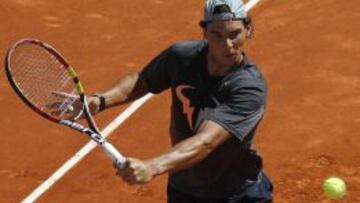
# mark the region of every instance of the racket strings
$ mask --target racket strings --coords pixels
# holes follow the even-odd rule
[[[66,64],[61,63],[50,51],[36,44],[26,43],[15,48],[11,57],[11,68],[12,74],[17,85],[20,90],[24,95],[36,108],[57,119],[65,119],[65,117],[69,117],[72,109],[68,107],[74,104],[77,99],[76,95],[76,87],[72,77],[68,74]],[[60,97],[54,93],[56,92],[75,96],[72,97]]]

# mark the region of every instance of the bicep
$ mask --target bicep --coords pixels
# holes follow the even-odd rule
[[[139,77],[142,84],[146,89],[149,92],[157,94],[170,87],[171,83],[170,69],[174,63],[173,61],[174,59],[173,54],[170,47],[164,51],[159,55],[152,60],[140,73]]]
[[[265,109],[266,89],[264,85],[260,84],[255,84],[247,83],[251,85],[243,86],[239,86],[238,88],[234,88],[233,91],[223,103],[215,108],[209,110],[205,117],[205,120],[210,120],[216,123],[226,129],[230,134],[234,135],[243,141],[246,136],[251,133],[261,119],[263,115]]]
[[[201,125],[198,130],[195,136],[198,139],[208,148],[213,149],[217,148],[219,146],[231,137],[231,135],[227,130],[217,123],[210,120],[205,120]]]
[[[126,89],[126,95],[128,95],[128,96],[127,100],[132,101],[133,101],[143,96],[148,92],[143,84],[140,79],[140,72],[137,72],[129,76],[129,88]]]

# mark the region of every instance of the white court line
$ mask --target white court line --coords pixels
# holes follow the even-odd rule
[[[250,0],[250,1],[246,3],[245,8],[248,12],[250,10],[259,2],[260,2],[260,0]]]
[[[67,161],[55,172],[45,181],[21,202],[27,203],[34,202],[38,198],[56,182],[66,173],[73,167],[92,150],[98,145],[93,141],[89,141],[86,145],[79,150],[76,154]],[[105,138],[111,133],[129,117],[140,107],[148,100],[154,95],[148,94],[143,97],[139,99],[134,102],[122,113],[104,129],[101,133]]]
[[[93,141],[89,141],[85,146],[80,149],[77,153],[66,162],[55,172],[45,181],[23,200],[22,203],[32,203],[37,199],[56,182],[73,167],[92,150],[98,145]],[[105,138],[111,133],[119,126],[147,101],[154,95],[148,94],[143,97],[139,99],[134,102],[123,112],[113,121],[107,126],[105,128],[101,133]],[[251,0],[246,3],[245,7],[247,11],[252,9],[260,0]]]

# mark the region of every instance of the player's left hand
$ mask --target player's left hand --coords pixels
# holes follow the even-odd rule
[[[116,174],[121,177],[124,181],[131,185],[142,184],[144,184],[150,182],[155,176],[155,171],[152,165],[149,161],[143,161],[138,159],[132,158],[127,158],[127,163],[125,167],[126,168],[120,169],[115,165],[114,166],[117,170]]]
[[[54,109],[58,109],[60,105],[61,106],[64,101],[71,101],[70,105],[64,107],[71,107],[70,111],[74,111],[79,112],[83,110],[83,106],[78,95],[74,94],[69,94],[69,93],[54,91],[56,92],[52,92],[52,95],[61,100],[61,102],[57,102],[51,103],[46,105],[47,108]],[[87,104],[88,102],[89,109],[92,115],[94,115],[99,112],[100,102],[99,98],[97,96],[91,95],[87,95],[86,98]],[[54,112],[55,114],[58,112]]]

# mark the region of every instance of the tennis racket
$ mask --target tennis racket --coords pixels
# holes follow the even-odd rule
[[[125,168],[126,159],[119,151],[102,136],[91,114],[86,98],[83,87],[76,73],[63,56],[48,44],[36,39],[22,39],[14,44],[7,52],[5,62],[6,75],[11,85],[19,97],[32,109],[43,117],[56,123],[67,126],[86,135],[95,142],[109,155],[119,168]],[[89,128],[75,121],[84,116],[87,122]]]

